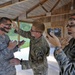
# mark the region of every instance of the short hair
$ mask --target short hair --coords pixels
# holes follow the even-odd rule
[[[33,22],[33,26],[37,29],[35,30],[40,32],[43,33],[45,29],[45,25],[42,23],[37,22]]]
[[[2,17],[1,19],[0,17],[0,24],[3,23],[7,22],[8,21],[12,22],[12,20],[6,17]]]

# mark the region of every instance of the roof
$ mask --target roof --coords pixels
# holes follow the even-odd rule
[[[17,19],[17,17],[20,21],[29,22],[33,22],[35,20],[42,21],[46,21],[44,22],[50,21],[52,15],[53,16],[60,16],[58,15],[62,16],[65,15],[70,14],[71,8],[72,10],[74,5],[75,7],[75,1],[71,0],[0,0],[0,17],[7,17],[11,19]]]

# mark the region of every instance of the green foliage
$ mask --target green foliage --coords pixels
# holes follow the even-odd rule
[[[19,22],[21,23],[20,27],[22,30],[29,31],[30,30],[32,25],[28,23]]]

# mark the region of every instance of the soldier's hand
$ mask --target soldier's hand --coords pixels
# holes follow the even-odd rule
[[[22,46],[25,42],[24,40],[18,42],[18,47]]]
[[[15,48],[17,44],[17,41],[10,41],[8,45],[8,49],[11,50]]]
[[[46,37],[48,41],[54,46],[55,46],[55,47],[58,46],[58,47],[61,47],[61,44],[59,40],[53,33],[50,33],[50,35],[47,35]],[[50,36],[50,35],[52,35]],[[53,36],[51,37],[51,36]]]
[[[12,24],[12,28],[13,28],[18,31],[18,27],[16,23],[13,21]]]
[[[14,58],[10,60],[10,64],[16,66],[14,65],[19,65],[20,64],[20,60],[18,58]]]

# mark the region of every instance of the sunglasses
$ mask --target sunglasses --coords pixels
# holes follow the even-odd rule
[[[75,18],[71,18],[73,17],[69,18],[69,20],[75,20]]]
[[[75,27],[75,24],[71,25],[68,24],[66,27],[73,28],[71,27]]]

